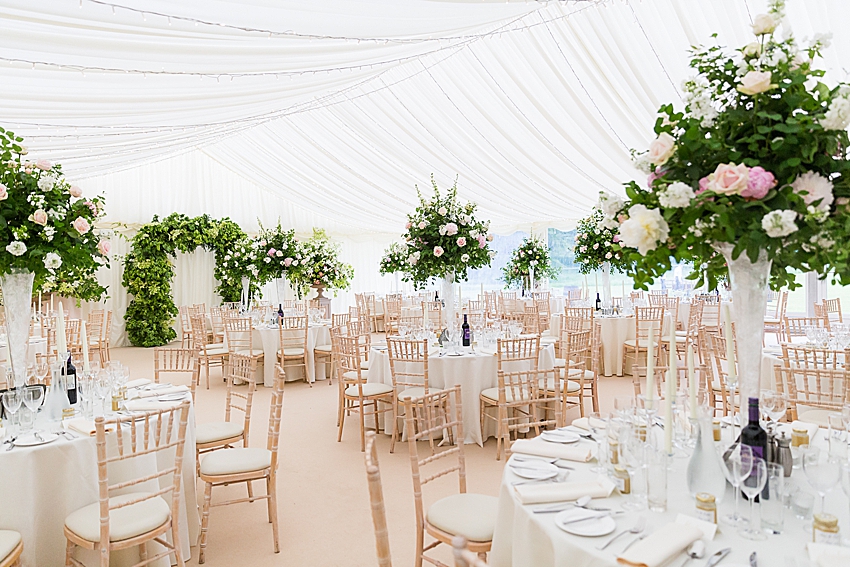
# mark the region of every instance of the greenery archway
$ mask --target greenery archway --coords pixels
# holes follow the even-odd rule
[[[172,327],[174,319],[179,313],[170,291],[175,269],[172,261],[177,251],[188,253],[200,247],[214,251],[216,259],[215,277],[220,282],[216,290],[224,301],[237,301],[241,298],[241,277],[250,277],[256,290],[257,265],[251,261],[239,262],[232,260],[233,251],[242,250],[244,259],[252,256],[253,242],[237,224],[228,218],[217,220],[205,215],[193,219],[175,212],[161,221],[155,216],[150,224],[143,226],[132,240],[132,249],[126,257],[123,284],[132,297],[125,316],[126,326],[130,342],[136,346],[150,347],[164,345],[175,339],[176,333]]]

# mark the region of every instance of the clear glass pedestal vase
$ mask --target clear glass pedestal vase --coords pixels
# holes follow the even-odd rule
[[[13,383],[15,387],[23,386],[26,382],[26,358],[32,312],[32,297],[34,278],[34,274],[28,270],[14,269],[0,277],[0,285],[2,289],[6,318],[6,328],[8,351],[8,356],[13,376]]]
[[[612,293],[610,279],[611,265],[608,261],[602,263],[602,295],[603,305],[610,308],[613,304]]]
[[[444,303],[442,312],[443,316],[443,324],[444,328],[452,328],[457,324],[455,313],[455,286],[454,273],[450,273],[445,276],[442,281],[442,286],[441,297]]]

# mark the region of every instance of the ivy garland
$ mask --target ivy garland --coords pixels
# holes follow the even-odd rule
[[[220,283],[216,290],[224,301],[239,301],[242,277],[251,277],[253,290],[263,283],[256,279],[257,268],[254,264],[241,262],[227,262],[223,259],[235,250],[244,250],[249,256],[254,247],[252,241],[236,223],[227,218],[219,220],[212,219],[207,215],[194,218],[175,213],[161,220],[156,216],[133,237],[131,252],[126,256],[123,284],[133,298],[129,305],[125,316],[127,332],[131,343],[136,346],[148,347],[165,345],[177,337],[172,325],[179,312],[174,302],[171,291],[174,269],[172,261],[177,251],[188,253],[199,247],[215,252],[216,260],[215,277]]]

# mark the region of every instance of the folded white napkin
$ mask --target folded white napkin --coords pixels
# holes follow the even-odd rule
[[[189,392],[189,387],[184,385],[179,385],[166,388],[160,388],[152,390],[143,390],[138,392],[138,397],[141,398],[156,397],[165,395]]]
[[[72,430],[87,436],[94,436],[96,433],[95,422],[93,420],[80,417],[67,420],[64,420],[62,424],[66,430]],[[111,431],[113,427],[107,427],[105,431]]]
[[[703,534],[701,530],[695,527],[676,523],[669,523],[629,548],[626,552],[618,557],[618,563],[635,567],[659,567],[684,550],[692,543],[701,538]]]
[[[810,542],[807,546],[810,561],[817,567],[845,567],[850,564],[850,549],[834,545],[830,545]]]
[[[126,386],[128,389],[135,388],[147,385],[151,383],[151,380],[143,378],[138,378],[140,379],[135,379],[127,382]]]
[[[571,425],[578,428],[588,431],[590,430],[589,425],[589,419],[586,417],[582,417],[576,419],[572,421]]]
[[[510,451],[514,453],[519,453],[552,458],[558,458],[572,461],[587,462],[593,457],[594,452],[592,447],[578,443],[566,445],[557,443],[553,443],[545,441],[538,437],[533,439],[522,439],[518,440],[511,446]]]
[[[607,498],[612,492],[615,485],[608,478],[599,478],[592,481],[539,484],[523,484],[513,487],[520,501],[523,505],[573,501],[585,496],[593,498]]]
[[[138,399],[134,400],[129,400],[125,402],[125,409],[132,412],[151,411],[155,411],[169,409],[178,405],[183,402],[179,401],[160,402],[156,400],[144,399]]]
[[[814,441],[814,437],[818,432],[819,428],[817,424],[810,423],[799,421],[795,421],[789,424],[787,423],[782,423],[778,424],[777,428],[780,433],[784,432],[787,438],[791,438],[793,429],[806,429],[808,433],[810,443]]]

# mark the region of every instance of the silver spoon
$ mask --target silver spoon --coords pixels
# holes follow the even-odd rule
[[[563,504],[559,504],[553,507],[539,509],[534,511],[534,513],[544,513],[559,512],[568,509],[569,504],[570,504],[574,507],[580,508],[584,508],[592,501],[591,497],[586,495],[571,503],[568,503],[566,508]]]
[[[615,541],[624,535],[629,533],[634,534],[639,534],[644,530],[646,522],[645,518],[640,516],[634,526],[630,529],[624,530],[617,534],[607,542],[601,546],[597,546],[597,550],[604,550]]]
[[[705,552],[705,543],[701,540],[696,540],[689,546],[686,552],[688,556],[685,560],[679,567],[683,567],[687,564],[694,559],[700,559],[704,556]]]

